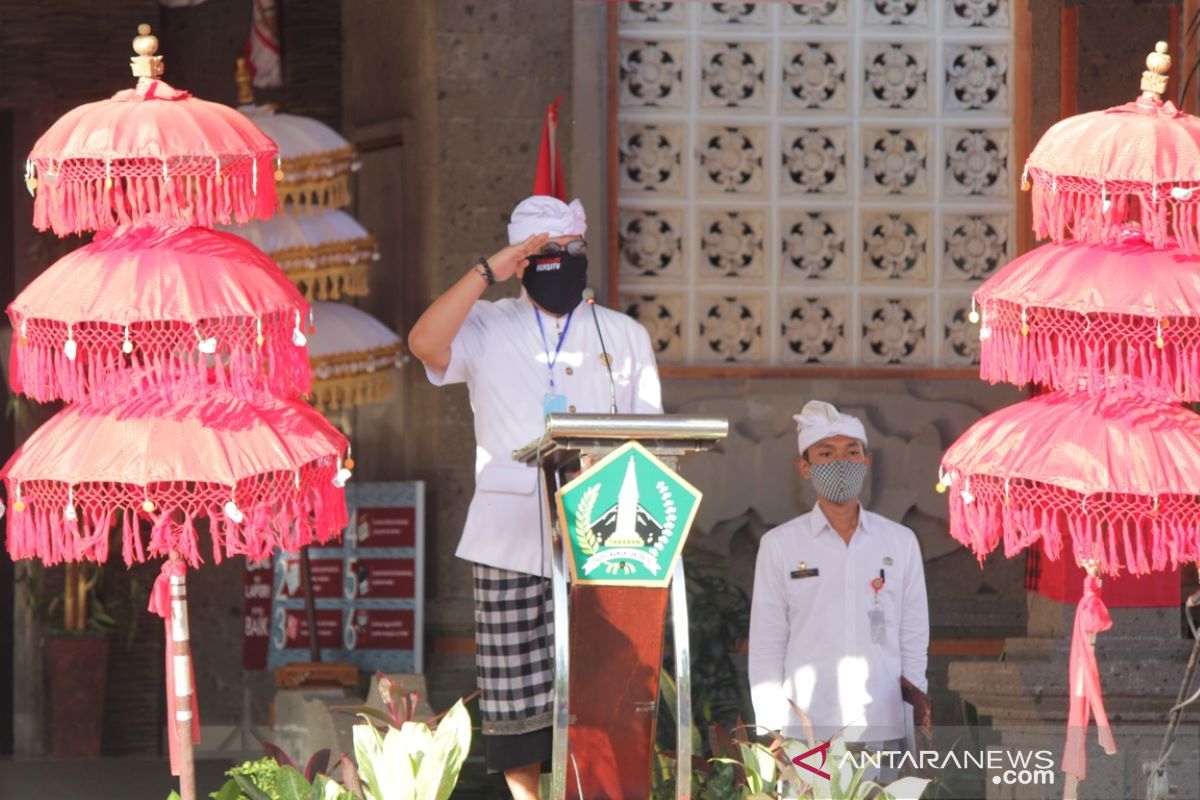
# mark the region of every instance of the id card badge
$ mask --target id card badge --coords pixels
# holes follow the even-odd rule
[[[872,643],[881,645],[886,644],[886,615],[882,608],[875,606],[868,610],[868,616],[870,624],[871,638]]]
[[[545,416],[554,413],[566,413],[568,409],[567,401],[565,395],[556,393],[548,393],[544,395],[543,403]]]

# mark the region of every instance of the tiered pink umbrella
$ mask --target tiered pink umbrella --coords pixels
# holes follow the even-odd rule
[[[1200,237],[1200,120],[1180,113],[1162,98],[1171,61],[1159,42],[1142,77],[1142,96],[1133,104],[1063,120],[1045,133],[1026,163],[1027,178],[1032,180],[1035,231],[1061,241],[1071,237],[1084,243],[1052,244],[1028,254],[999,272],[978,291],[982,374],[986,379],[1042,383],[1058,391],[994,413],[976,424],[945,453],[938,490],[950,492],[950,532],[982,558],[1002,543],[1010,557],[1039,539],[1052,559],[1067,547],[1088,573],[1084,599],[1077,608],[1070,659],[1070,713],[1063,766],[1068,797],[1085,775],[1083,734],[1094,712],[1105,751],[1116,752],[1104,712],[1092,638],[1111,624],[1099,595],[1101,574],[1144,573],[1200,558],[1200,417],[1171,403],[1200,393],[1200,348],[1195,340],[1200,319],[1200,284],[1196,279]]]
[[[37,558],[48,564],[80,560],[107,561],[111,527],[122,526],[122,554],[127,565],[175,553],[195,568],[203,561],[195,522],[208,517],[213,561],[240,554],[259,561],[278,547],[291,551],[313,542],[322,543],[337,535],[347,523],[342,487],[349,475],[341,460],[348,444],[345,438],[313,408],[304,402],[262,398],[250,403],[214,386],[204,397],[179,402],[154,387],[130,381],[129,395],[116,406],[86,402],[71,405],[37,430],[11,458],[2,473],[11,503],[7,548],[13,559]],[[148,540],[138,524],[140,518],[151,525]]]
[[[58,236],[144,222],[205,225],[270,217],[275,211],[275,143],[245,117],[227,106],[197,99],[159,79],[163,71],[161,56],[154,55],[158,44],[148,25],[142,25],[134,42],[133,68],[139,79],[136,89],[121,91],[108,100],[85,104],[65,114],[36,142],[27,162],[26,182],[35,198],[34,223],[39,230],[52,229]]]
[[[48,562],[107,559],[109,530],[119,528],[126,562],[168,556],[152,592],[151,609],[163,616],[167,638],[167,675],[172,772],[179,776],[182,800],[196,800],[192,744],[197,731],[186,608],[186,567],[202,562],[197,521],[206,518],[214,560],[237,553],[260,559],[276,547],[294,549],[336,536],[347,520],[342,487],[350,472],[341,459],[347,443],[317,412],[288,398],[309,388],[305,333],[307,305],[265,255],[238,237],[189,227],[269,218],[275,212],[275,144],[236,110],[192,98],[162,82],[156,39],[141,25],[132,63],[138,89],[70,111],[41,138],[30,157],[28,185],[35,194],[35,224],[61,234],[124,227],[61,260],[15,301],[10,311],[16,330],[13,381],[33,396],[77,401],[35,433],[3,470],[12,509],[7,547],[14,558],[39,557]]]
[[[982,559],[1002,544],[1008,558],[1040,539],[1053,560],[1068,546],[1079,563],[1094,563],[1098,572],[1114,576],[1124,571],[1141,574],[1178,567],[1180,563],[1200,560],[1200,450],[1200,416],[1177,405],[1147,401],[1141,396],[1118,393],[1093,394],[1081,393],[1051,393],[1002,409],[977,422],[944,453],[940,486],[949,491],[952,535]]]
[[[1120,240],[1123,226],[1130,222],[1139,222],[1151,244],[1165,248],[1173,237],[1186,253],[1200,252],[1200,118],[1179,111],[1170,101],[1163,101],[1170,61],[1165,42],[1148,58],[1142,81],[1142,94],[1136,101],[1102,111],[1081,114],[1061,121],[1047,131],[1026,161],[1023,188],[1033,187],[1033,225],[1038,236],[1061,241],[1069,237],[1094,244]]]
[[[119,390],[129,369],[147,370],[168,381],[179,396],[207,391],[210,376],[244,394],[265,389],[284,396],[308,393],[309,383],[306,343],[308,304],[266,255],[239,237],[202,228],[171,229],[143,227],[99,234],[94,242],[67,254],[29,285],[7,309],[16,335],[12,347],[12,387],[42,402],[61,399],[74,401]]]
[[[1155,249],[1134,229],[1128,229],[1122,241],[1094,246],[1076,242],[1044,245],[1012,261],[983,284],[974,294],[981,342],[980,376],[992,382],[1033,383],[1059,389],[1101,391],[1125,388],[1165,399],[1200,400],[1200,257],[1187,255],[1176,249]]]

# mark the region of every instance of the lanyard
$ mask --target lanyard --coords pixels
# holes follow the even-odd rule
[[[540,313],[535,306],[534,311],[546,354],[549,371],[549,382],[550,394],[555,394],[555,387],[554,368],[570,325],[574,310],[568,313],[564,327],[559,336],[553,356],[550,354]]]

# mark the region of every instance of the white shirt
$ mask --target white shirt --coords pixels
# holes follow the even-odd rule
[[[833,529],[818,505],[812,510],[766,533],[760,542],[753,590],[749,650],[749,676],[757,725],[801,739],[801,720],[790,707],[789,698],[808,714],[819,742],[839,734],[847,741],[879,741],[904,738],[906,715],[900,685],[901,675],[925,692],[929,627],[923,562],[915,534],[909,529],[861,508],[858,527],[847,545]],[[869,616],[877,598],[870,581],[880,576],[884,570],[884,586],[878,593],[879,607],[885,614],[884,643],[874,644]],[[801,563],[819,573],[813,577],[791,578]]]
[[[477,302],[452,342],[450,363],[444,372],[425,367],[430,382],[438,386],[466,381],[473,413],[476,444],[476,486],[456,555],[469,561],[529,574],[550,575],[548,536],[539,532],[538,470],[513,461],[510,454],[544,433],[544,397],[549,391],[549,363],[554,357],[559,328],[567,330],[554,365],[555,392],[564,395],[571,410],[580,413],[609,413],[610,385],[595,324],[587,304],[576,306],[568,328],[566,320],[541,312],[543,339],[532,304],[524,292],[519,298]],[[661,389],[649,335],[641,325],[626,315],[596,305],[599,322],[612,363],[618,413],[662,414]],[[549,530],[548,508],[541,508],[544,530]]]

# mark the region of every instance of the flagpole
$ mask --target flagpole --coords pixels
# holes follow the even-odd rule
[[[561,177],[557,173],[556,169],[558,161],[557,150],[557,101],[548,108],[550,160],[551,194],[556,197],[561,193]]]

